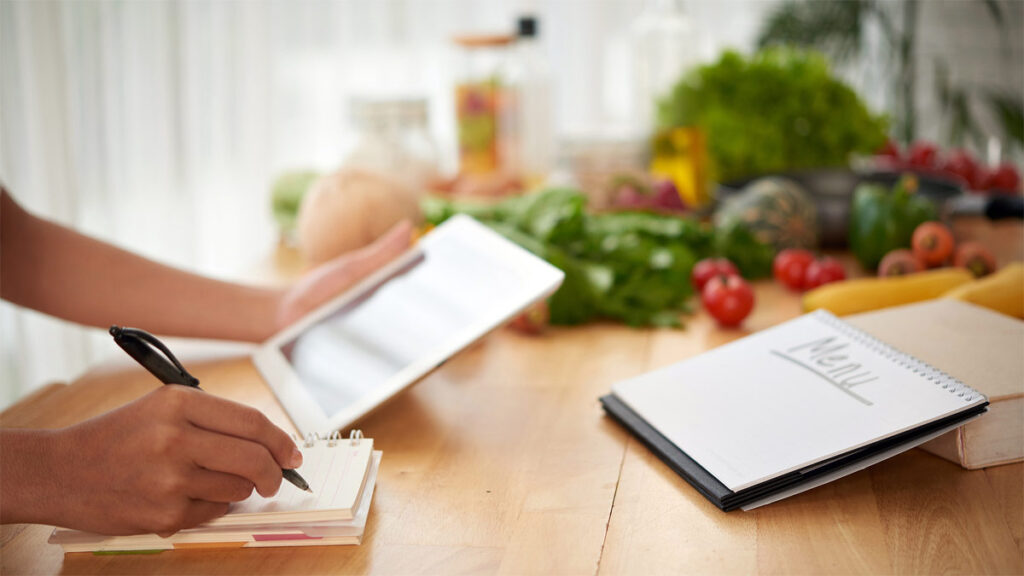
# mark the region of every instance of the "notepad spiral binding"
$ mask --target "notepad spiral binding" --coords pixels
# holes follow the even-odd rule
[[[957,378],[894,347],[855,327],[843,321],[828,311],[819,309],[814,314],[822,322],[836,329],[848,337],[862,344],[881,355],[923,377],[967,402],[971,402],[983,395]]]
[[[315,442],[326,440],[328,447],[336,446],[339,441],[343,439],[340,431],[335,430],[328,434],[314,433],[309,433],[304,436],[297,434],[291,434],[291,437],[297,442],[302,442],[303,446],[307,448],[313,447]],[[348,439],[351,446],[357,446],[364,436],[360,429],[351,430]]]

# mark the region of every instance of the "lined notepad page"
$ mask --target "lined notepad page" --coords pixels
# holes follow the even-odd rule
[[[362,438],[353,442],[347,439],[314,441],[310,447],[301,443],[299,447],[303,454],[303,465],[298,471],[307,481],[313,493],[303,491],[283,480],[279,492],[271,498],[264,498],[254,491],[248,499],[232,505],[227,515],[210,522],[210,526],[251,524],[261,522],[292,522],[314,520],[347,520],[353,518],[353,512],[357,507],[372,456],[373,439]]]

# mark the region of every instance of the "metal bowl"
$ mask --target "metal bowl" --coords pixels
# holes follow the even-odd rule
[[[846,248],[851,203],[855,189],[862,183],[875,183],[891,188],[899,179],[904,172],[885,172],[879,171],[859,173],[848,169],[819,169],[813,170],[764,175],[789,179],[801,186],[815,201],[817,209],[820,244],[822,248]],[[919,181],[919,192],[939,204],[963,193],[960,183],[928,174],[917,174]],[[745,186],[761,177],[722,184],[718,187],[716,201],[720,203],[741,192]]]

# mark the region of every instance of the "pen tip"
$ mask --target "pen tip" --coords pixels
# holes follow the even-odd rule
[[[307,492],[312,494],[313,492],[310,488],[306,487],[308,488],[303,489]]]

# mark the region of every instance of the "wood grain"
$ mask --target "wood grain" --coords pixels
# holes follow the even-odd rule
[[[51,529],[43,526],[5,526],[0,534],[0,574],[387,574],[434,573],[571,574],[790,573],[1024,573],[1024,465],[1016,464],[972,472],[915,450],[819,488],[749,513],[719,511],[602,412],[596,399],[616,380],[675,362],[800,314],[799,299],[771,282],[757,284],[757,308],[741,330],[721,330],[703,313],[688,320],[686,330],[639,330],[604,324],[554,330],[542,337],[528,337],[501,329],[357,424],[385,451],[363,545],[300,549],[194,550],[127,556],[62,555],[59,547],[45,543]],[[153,390],[158,384],[140,368],[123,362],[96,368],[68,386],[56,387],[14,406],[0,416],[2,426],[62,427],[109,410]],[[247,357],[205,357],[184,360],[209,392],[257,407],[277,423],[293,431],[290,421]],[[971,233],[984,239],[987,229],[1008,242],[997,255],[1003,261],[1022,258],[1021,228],[977,226]]]

